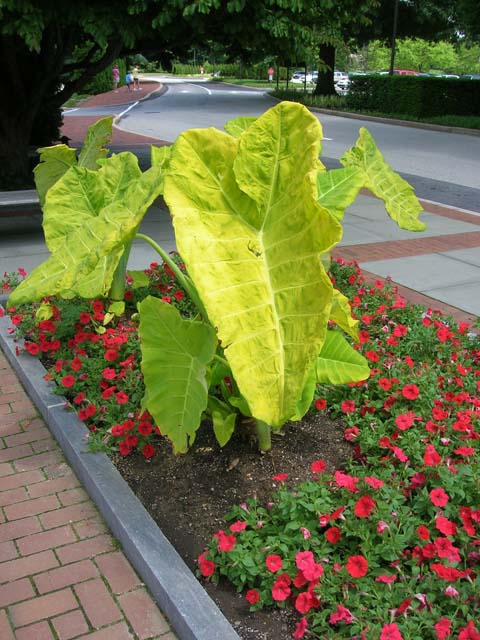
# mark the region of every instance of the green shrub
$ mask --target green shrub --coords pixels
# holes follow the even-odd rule
[[[117,59],[109,66],[101,72],[96,75],[84,88],[83,91],[89,94],[94,95],[110,91],[113,89],[112,69],[115,64],[118,66],[120,74],[120,79],[119,86],[125,85],[126,67],[126,62],[122,59]]]

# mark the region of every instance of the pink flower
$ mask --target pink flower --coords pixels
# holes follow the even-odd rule
[[[338,487],[343,487],[350,491],[354,492],[358,491],[357,485],[359,478],[357,477],[346,474],[341,471],[337,470],[334,474],[334,478],[336,483]]]
[[[376,577],[374,581],[387,584],[390,584],[396,581],[397,577],[395,574],[390,576],[382,574]]]
[[[221,530],[217,533],[218,543],[218,550],[222,552],[228,552],[232,550],[235,546],[237,541],[235,536],[232,534],[226,534]]]
[[[302,614],[306,614],[311,608],[315,608],[319,606],[319,601],[317,597],[310,591],[306,591],[299,594],[295,601],[295,607],[298,612]]]
[[[403,397],[410,400],[414,400],[418,398],[419,394],[419,388],[414,384],[408,384],[403,387],[402,392]]]
[[[229,526],[230,530],[234,533],[238,533],[242,531],[247,527],[247,523],[243,521],[237,521],[231,525]]]
[[[332,613],[329,618],[329,623],[333,625],[339,622],[344,622],[350,625],[355,619],[349,609],[337,603],[337,608],[336,612]]]
[[[441,457],[438,453],[433,445],[427,443],[425,450],[423,458],[425,466],[437,466],[441,461]]]
[[[438,622],[434,624],[434,627],[438,640],[444,640],[450,636],[451,630],[451,622],[448,618],[442,617]]]
[[[390,624],[385,624],[382,629],[380,635],[380,640],[403,640],[403,636],[402,636],[398,627],[396,623]]]
[[[364,479],[366,483],[370,486],[375,489],[381,488],[384,484],[384,482],[383,481],[372,476],[366,476]]]
[[[431,502],[436,506],[440,507],[444,507],[448,503],[449,499],[448,495],[443,488],[437,488],[432,490],[431,490],[429,494]]]
[[[322,565],[319,563],[315,563],[314,557],[312,551],[306,551],[304,552],[297,552],[295,559],[297,568],[302,572],[305,578],[309,581],[315,580],[323,575],[324,570]]]
[[[288,574],[284,573],[277,577],[272,587],[272,596],[273,600],[278,601],[285,601],[289,597],[291,593],[291,589],[289,585],[291,584],[291,579]]]
[[[215,565],[213,561],[206,559],[205,554],[202,554],[198,557],[197,562],[199,566],[201,574],[205,577],[209,577],[214,574],[215,569]]]
[[[436,527],[439,531],[445,535],[456,535],[457,531],[457,527],[455,523],[442,516],[438,516],[435,521]]]
[[[278,555],[274,554],[271,554],[266,557],[265,562],[267,569],[273,573],[277,572],[282,568],[283,564],[282,558]]]
[[[480,640],[480,633],[477,632],[471,619],[466,626],[462,628],[458,636],[458,640]]]
[[[301,531],[303,536],[305,540],[311,537],[311,533],[308,528],[302,527],[301,526]]]
[[[306,619],[307,618],[303,618],[296,624],[296,628],[292,635],[292,637],[296,640],[302,639],[308,627],[308,623]]]

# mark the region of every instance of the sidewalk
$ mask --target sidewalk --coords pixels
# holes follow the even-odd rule
[[[173,640],[175,636],[107,529],[64,458],[0,350],[0,640],[67,640],[74,638],[97,640]],[[427,232],[414,234],[400,230],[387,218],[381,202],[363,194],[345,216],[343,241],[335,253],[347,260],[357,260],[369,279],[391,276],[407,299],[454,315],[458,321],[471,321],[480,314],[480,215],[425,202],[421,219],[427,223]],[[15,270],[22,265],[28,272],[48,256],[41,232],[41,218],[40,214],[6,222],[0,220],[0,263],[2,270]],[[167,251],[176,247],[168,213],[158,207],[152,207],[140,230],[154,237]],[[66,119],[62,132],[72,138],[71,146],[79,146],[89,124],[98,118],[77,113]],[[163,142],[115,129],[112,143],[131,147]],[[140,269],[158,256],[143,244],[134,243],[129,267]],[[94,98],[96,105],[118,104],[119,94],[112,92]],[[133,91],[125,97],[132,103],[139,98]],[[86,101],[82,106],[96,106]]]

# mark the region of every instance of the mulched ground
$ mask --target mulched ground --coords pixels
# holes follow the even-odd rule
[[[167,537],[192,570],[196,571],[195,560],[204,549],[213,534],[220,528],[225,528],[224,516],[234,504],[239,504],[249,497],[256,498],[262,503],[267,503],[276,484],[271,477],[281,472],[289,474],[288,483],[292,486],[311,477],[310,465],[313,460],[324,459],[330,471],[343,467],[352,453],[352,446],[343,439],[343,426],[338,422],[333,422],[321,414],[315,413],[303,421],[286,425],[282,435],[275,436],[272,451],[264,455],[259,454],[255,444],[250,438],[238,436],[221,450],[216,443],[211,426],[204,424],[189,454],[174,457],[166,440],[160,443],[155,457],[149,462],[139,455],[132,455],[126,458],[117,455],[114,460],[120,472]],[[206,589],[244,640],[281,640],[290,638],[298,616],[278,609],[250,614],[243,595],[236,594],[230,585],[223,582],[217,587],[207,582]]]

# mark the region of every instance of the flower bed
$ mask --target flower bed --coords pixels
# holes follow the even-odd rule
[[[319,385],[312,411],[344,420],[344,438],[354,446],[355,456],[347,467],[327,473],[322,460],[312,460],[311,479],[293,488],[280,468],[273,479],[282,486],[265,506],[251,500],[233,508],[228,517],[229,524],[217,532],[207,550],[198,558],[200,574],[215,581],[225,575],[244,595],[253,612],[272,603],[284,608],[290,601],[300,617],[293,637],[407,639],[480,638],[478,625],[480,580],[478,576],[480,529],[478,445],[480,342],[467,325],[455,325],[439,313],[406,304],[389,284],[381,281],[367,287],[356,265],[334,264],[330,269],[336,286],[353,301],[353,310],[362,323],[359,348],[372,365],[371,377],[365,382],[339,386]],[[49,373],[91,430],[91,447],[116,450],[124,456],[136,449],[149,460],[159,440],[158,430],[140,406],[144,386],[138,370],[138,343],[133,302],[149,290],[189,314],[182,291],[175,286],[167,267],[155,266],[145,272],[149,279],[146,289],[127,289],[127,316],[109,318],[101,301],[54,301],[52,318],[35,320],[31,306],[13,311],[13,320],[26,339],[25,349],[50,363]]]

